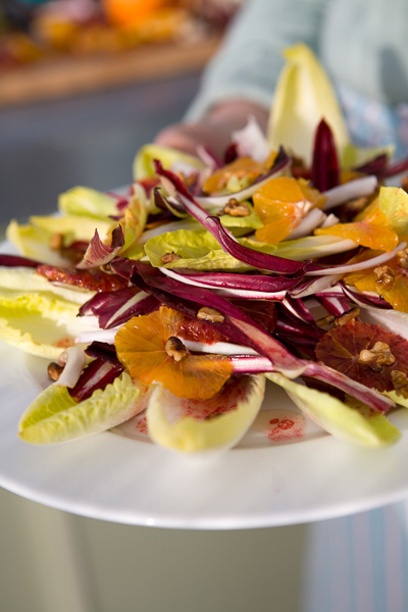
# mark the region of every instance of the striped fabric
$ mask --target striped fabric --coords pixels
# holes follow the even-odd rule
[[[304,605],[301,612],[408,612],[408,501],[350,516],[316,523],[309,526],[309,538],[305,562]]]

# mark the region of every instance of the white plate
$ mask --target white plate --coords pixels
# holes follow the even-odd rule
[[[262,412],[262,420],[237,448],[210,460],[194,460],[177,455],[151,444],[132,422],[115,433],[109,432],[61,445],[38,447],[21,442],[17,435],[18,420],[24,409],[47,382],[45,360],[26,356],[16,349],[0,344],[0,390],[2,398],[0,412],[0,485],[16,494],[49,506],[81,515],[120,523],[175,528],[210,529],[235,529],[284,525],[318,520],[353,513],[400,500],[408,495],[408,411],[400,410],[393,419],[403,432],[402,438],[394,447],[378,450],[360,449],[338,441],[307,424],[303,437],[277,442],[271,441],[265,431],[271,429],[270,420],[285,418],[296,422],[296,410],[281,392],[274,391],[267,396],[265,407],[279,412]],[[300,435],[295,423],[292,431]]]

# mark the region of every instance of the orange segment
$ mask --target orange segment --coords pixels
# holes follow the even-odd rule
[[[275,244],[285,239],[295,229],[302,219],[302,213],[300,208],[296,204],[288,203],[281,203],[280,205],[268,210],[261,208],[257,210],[258,214],[265,225],[258,229],[255,234],[257,240],[270,244]]]
[[[285,239],[299,224],[306,213],[314,206],[320,206],[325,201],[321,193],[310,187],[306,181],[285,176],[281,176],[270,180],[259,188],[253,195],[253,200],[255,211],[265,226],[256,231],[256,239],[273,244]]]
[[[208,399],[215,395],[222,388],[224,384],[232,375],[232,365],[227,357],[216,355],[190,355],[176,364],[170,357],[166,367],[160,374],[160,378],[157,379],[170,391],[175,395],[181,397],[202,400]]]
[[[408,270],[400,265],[400,257],[397,256],[382,266],[369,270],[365,270],[346,275],[344,279],[346,283],[355,287],[360,291],[372,292],[382,297],[396,310],[403,312],[408,312]]]
[[[315,235],[332,235],[347,239],[351,239],[358,244],[373,249],[387,252],[393,250],[398,244],[399,240],[398,235],[391,227],[384,213],[374,206],[365,217],[360,221],[348,223],[341,223],[325,228],[315,229]]]
[[[134,317],[122,326],[116,335],[115,342],[118,358],[128,371],[132,378],[146,385],[156,382],[160,382],[175,395],[179,397],[202,399],[208,399],[218,392],[234,372],[230,361],[227,357],[216,355],[192,355],[187,350],[180,360],[175,359],[167,350],[169,338],[176,337],[181,325],[186,318],[180,313],[172,309],[162,306],[160,310],[147,315]]]
[[[264,165],[248,157],[240,157],[216,171],[204,181],[203,189],[206,193],[213,194],[220,192],[226,188],[231,179],[235,179],[246,186],[252,183],[264,172]]]

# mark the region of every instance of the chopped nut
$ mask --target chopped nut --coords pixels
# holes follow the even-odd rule
[[[162,263],[167,264],[182,258],[180,256],[173,252],[172,253],[168,253],[164,254],[161,258]]]
[[[335,317],[332,315],[328,315],[326,316],[316,320],[316,324],[321,328],[324,329],[328,329],[332,326],[335,321]]]
[[[178,338],[174,336],[170,336],[165,345],[165,350],[167,354],[171,357],[177,362],[181,361],[186,356],[188,352],[186,347],[182,341]]]
[[[192,172],[188,174],[187,174],[183,172],[179,172],[180,179],[181,179],[184,184],[188,187],[193,187],[197,182],[197,173]]]
[[[389,366],[395,364],[395,358],[391,352],[388,344],[383,342],[377,341],[371,350],[365,349],[361,351],[358,358],[358,362],[363,365],[366,365],[375,371],[380,371],[385,366]]]
[[[57,381],[59,378],[64,368],[62,366],[55,362],[51,362],[48,366],[48,370],[47,368],[49,378],[53,381]]]
[[[59,233],[54,233],[51,237],[49,241],[49,246],[52,250],[56,251],[60,251],[62,250],[64,245],[63,242],[63,235]]]
[[[240,202],[235,198],[230,198],[226,205],[224,207],[222,213],[228,215],[235,217],[244,217],[250,215],[250,210],[247,204]]]
[[[407,269],[408,269],[408,249],[405,248],[397,252],[397,256],[399,260],[399,264],[402,268]]]
[[[383,265],[385,266],[380,266],[374,269],[374,273],[376,278],[376,283],[384,286],[385,287],[390,287],[393,283],[395,279],[395,274],[392,268],[387,265]]]
[[[218,311],[209,307],[202,307],[197,313],[197,319],[218,323],[222,323],[225,319],[224,315]]]
[[[403,372],[395,369],[391,371],[391,379],[393,383],[394,388],[397,394],[405,398],[408,398],[408,376]]]
[[[335,322],[335,327],[339,327],[346,324],[352,320],[357,318],[358,317],[360,313],[360,309],[358,307],[354,307],[347,311],[342,315],[338,317],[336,317]]]

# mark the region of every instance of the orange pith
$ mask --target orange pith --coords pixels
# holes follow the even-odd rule
[[[179,397],[202,399],[208,399],[219,391],[232,374],[232,366],[229,359],[223,356],[202,354],[198,355],[187,353],[185,357],[177,361],[166,351],[166,344],[169,338],[178,336],[178,332],[186,317],[180,313],[170,308],[162,306],[159,310],[147,315],[134,317],[122,326],[116,335],[115,342],[118,357],[133,378],[147,385],[155,382],[159,382],[175,395]]]

